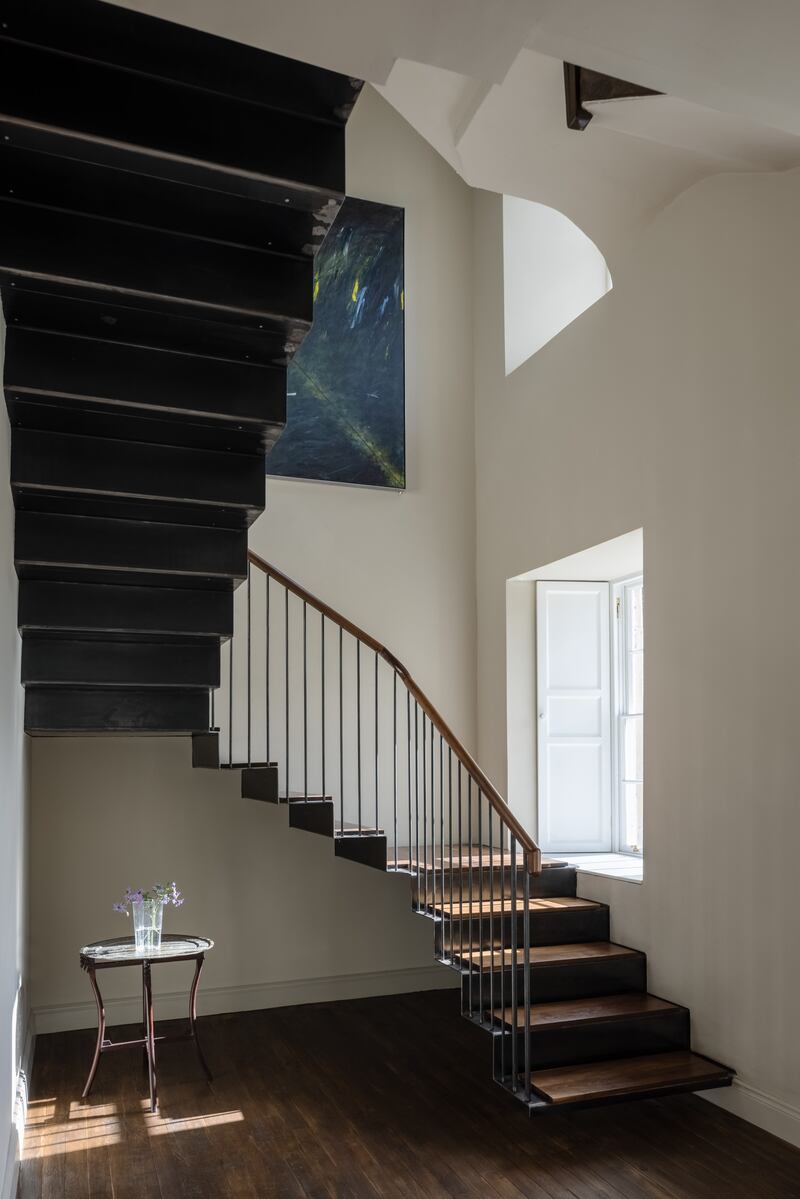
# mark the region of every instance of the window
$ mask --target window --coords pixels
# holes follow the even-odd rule
[[[639,576],[614,585],[614,654],[616,662],[616,705],[615,770],[616,847],[619,851],[641,855],[643,851],[643,747],[644,647],[643,578]]]
[[[612,583],[603,581],[538,581],[536,614],[538,835],[542,849],[548,853],[613,854],[643,855],[643,734],[644,652],[643,576],[637,574]]]

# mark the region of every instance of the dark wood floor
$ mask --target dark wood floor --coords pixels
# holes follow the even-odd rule
[[[209,1087],[202,1079],[190,1044],[163,1047],[159,1074],[161,1113],[152,1117],[147,1110],[146,1080],[136,1051],[104,1056],[91,1100],[83,1104],[79,1096],[94,1040],[91,1031],[39,1037],[33,1073],[29,1124],[19,1192],[21,1199],[110,1196],[114,1199],[264,1197],[279,1199],[439,1199],[668,1199],[765,1199],[800,1196],[800,1152],[691,1095],[529,1119],[524,1110],[490,1081],[488,1038],[459,1017],[456,992],[430,993],[212,1017],[200,1021],[203,1040],[216,1081]]]

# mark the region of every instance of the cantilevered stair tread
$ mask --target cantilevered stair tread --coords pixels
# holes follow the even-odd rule
[[[471,865],[473,869],[490,867],[510,869],[512,862],[511,851],[506,851],[502,854],[496,850],[489,852],[488,846],[453,845],[451,854],[450,846],[446,846],[443,854],[432,846],[428,846],[427,851],[403,846],[396,849],[395,856],[389,863],[390,869],[414,871],[418,869],[422,870],[467,871]],[[553,858],[542,860],[542,870],[567,867],[568,863],[564,860]],[[516,855],[517,867],[520,872],[524,871],[525,853],[518,847]]]
[[[513,911],[520,913],[524,912],[526,905],[524,897],[510,898],[497,897],[493,899],[486,897],[483,901],[477,899],[462,902],[456,899],[451,903],[436,904],[431,910],[437,915],[450,919],[459,920],[491,915],[500,916],[509,914]],[[530,912],[568,911],[584,911],[605,909],[606,905],[595,901],[569,896],[531,898],[529,902]]]
[[[578,1027],[595,1023],[647,1016],[658,1016],[664,1013],[680,1010],[679,1006],[652,995],[634,992],[621,994],[532,1004],[530,1010],[530,1027],[534,1030]],[[525,1007],[521,1006],[516,1009],[509,1007],[495,1009],[493,1013],[495,1020],[506,1027],[525,1028]]]
[[[551,1104],[565,1104],[682,1088],[698,1088],[728,1085],[734,1076],[731,1070],[690,1051],[670,1052],[534,1071],[531,1080],[534,1090]]]
[[[640,951],[606,941],[582,943],[530,946],[530,963],[536,966],[550,966],[569,965],[579,961],[602,960],[636,957],[640,956]],[[517,946],[515,959],[513,951],[510,947],[481,950],[470,950],[460,957],[461,961],[483,969],[497,969],[511,966],[516,959],[516,965],[523,965],[525,956],[522,947]]]

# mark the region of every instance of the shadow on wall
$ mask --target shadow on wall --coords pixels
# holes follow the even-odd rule
[[[611,289],[612,283],[605,259],[593,242],[571,221],[559,211],[538,203],[506,195],[503,199],[503,235],[505,374],[510,374]]]

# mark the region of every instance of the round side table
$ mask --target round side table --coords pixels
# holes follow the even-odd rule
[[[214,941],[201,937],[169,934],[162,936],[160,949],[136,953],[133,937],[107,939],[84,946],[80,952],[80,967],[88,973],[98,1010],[98,1030],[95,1052],[82,1097],[88,1097],[94,1081],[101,1055],[110,1050],[142,1047],[147,1061],[151,1113],[158,1111],[155,1042],[193,1040],[203,1071],[210,1082],[212,1077],[202,1052],[196,1028],[196,997],[205,954],[213,947]],[[96,975],[99,970],[125,966],[142,966],[143,1034],[141,1038],[114,1043],[105,1037],[106,1023],[104,1006]],[[156,1036],[151,979],[151,966],[156,963],[184,961],[195,961],[195,970],[189,997],[189,1028],[186,1033]]]

